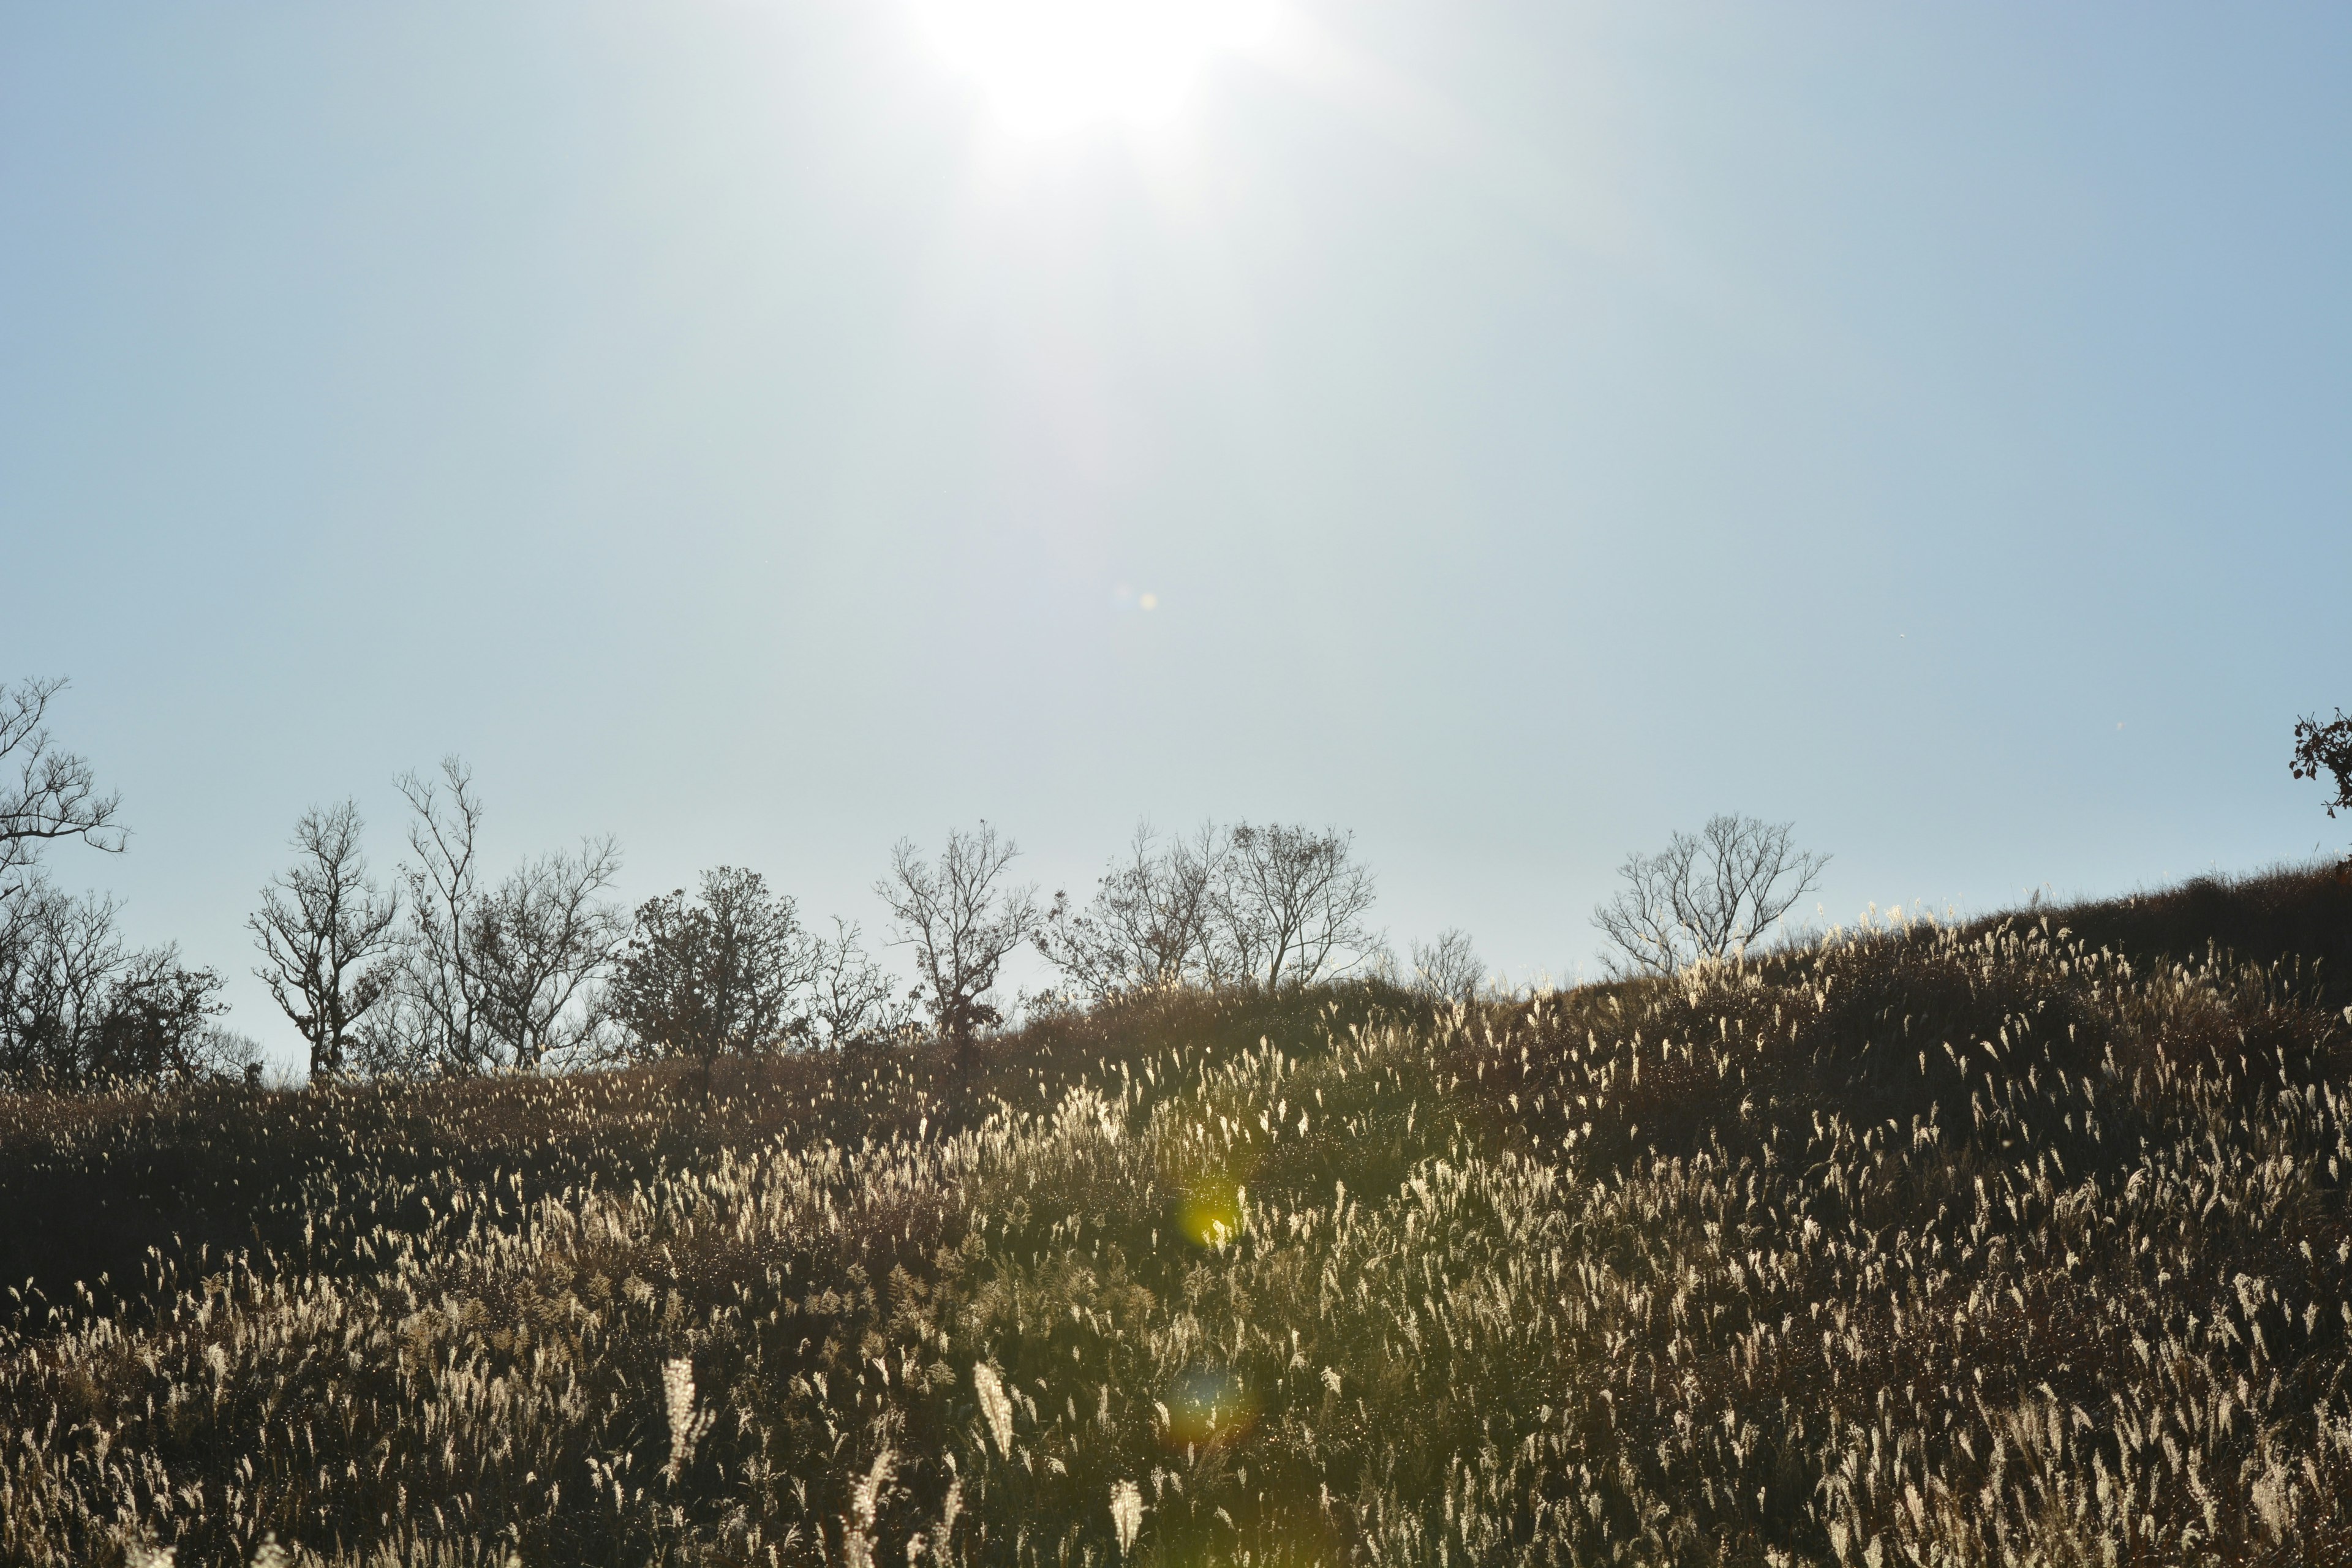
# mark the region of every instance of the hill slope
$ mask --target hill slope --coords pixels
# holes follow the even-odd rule
[[[1925,925],[1860,933],[1745,966],[1454,1014],[1363,987],[1279,1000],[1169,996],[1042,1026],[998,1043],[973,1083],[931,1057],[746,1064],[710,1086],[686,1073],[78,1103],[0,1100],[0,1212],[48,1218],[8,1230],[8,1278],[38,1277],[1,1341],[0,1561],[101,1563],[173,1543],[182,1563],[245,1562],[271,1533],[306,1563],[856,1563],[929,1556],[975,1563],[2324,1562],[2352,1558],[2346,1112],[2352,1024],[2326,968],[2239,964],[2213,946],[2260,926],[2321,948],[2352,928],[2347,890],[2320,876],[2217,887],[2190,940],[2158,900],[2035,914],[1953,933]]]

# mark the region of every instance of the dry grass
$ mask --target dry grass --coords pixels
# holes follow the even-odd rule
[[[112,1221],[16,1270],[128,1257],[102,1286],[28,1298],[0,1339],[0,1561],[26,1563],[250,1562],[267,1539],[298,1563],[1203,1564],[1541,1563],[2297,1563],[2352,1560],[2347,1113],[2352,1022],[2304,971],[2126,955],[2042,916],[1982,929],[1872,929],[1748,966],[1444,1013],[1367,987],[1284,1001],[1163,996],[1003,1041],[970,1083],[928,1056],[749,1064],[705,1087],[690,1071],[277,1095],[0,1102],[0,1202],[104,1200]]]

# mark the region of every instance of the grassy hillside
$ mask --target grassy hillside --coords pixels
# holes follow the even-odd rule
[[[78,1102],[0,1100],[0,1278],[20,1281],[0,1358],[0,1562],[249,1562],[270,1534],[298,1561],[342,1563],[1204,1564],[1542,1563],[2313,1563],[2352,1560],[2351,1233],[2344,1190],[2352,1022],[2330,964],[2352,931],[2352,891],[2321,873],[2284,875],[1948,931],[1924,925],[1858,933],[1748,966],[1454,1014],[1366,987],[1279,1000],[1172,996],[1038,1026],[996,1044],[971,1082],[931,1056],[778,1062],[572,1079]]]

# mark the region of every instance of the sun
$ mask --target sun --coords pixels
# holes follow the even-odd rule
[[[1031,134],[1052,134],[1097,125],[1145,126],[1170,120],[1180,110],[1202,72],[1221,57],[1245,54],[1262,42],[1273,25],[1274,0],[912,0],[920,27],[949,69],[972,82],[995,119],[1009,129]]]

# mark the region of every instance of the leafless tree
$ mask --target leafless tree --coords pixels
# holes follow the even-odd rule
[[[1098,881],[1095,897],[1083,911],[1073,909],[1066,894],[1057,893],[1035,937],[1039,951],[1084,993],[1097,1000],[1137,989],[1206,980],[1210,971],[1217,886],[1227,855],[1225,837],[1210,826],[1162,847],[1148,823],[1139,824],[1124,858],[1114,862]]]
[[[1374,878],[1352,858],[1352,835],[1333,827],[1317,832],[1302,826],[1273,825],[1256,827],[1244,822],[1230,830],[1224,859],[1213,887],[1215,966],[1222,975],[1270,989],[1306,984],[1341,973],[1381,945],[1381,939],[1361,922],[1374,901]]]
[[[396,984],[362,1027],[362,1056],[371,1071],[405,1076],[478,1070],[491,1061],[488,996],[471,939],[482,897],[478,840],[482,812],[467,766],[454,755],[443,759],[437,778],[410,772],[395,783],[413,811],[408,840],[412,858],[400,868],[408,915],[401,929]]]
[[[212,971],[183,965],[175,947],[133,952],[123,943],[113,899],[64,895],[42,879],[38,860],[48,844],[71,837],[110,853],[124,848],[117,795],[100,790],[87,759],[58,748],[46,723],[49,704],[66,687],[64,680],[35,679],[0,687],[0,1082],[75,1089],[118,1081],[154,1082],[211,1075],[216,1068],[206,1043],[215,1037],[221,978]]]
[[[486,887],[478,842],[482,808],[465,763],[446,757],[436,777],[404,774],[397,784],[412,809],[408,860],[401,868],[407,917],[400,928],[397,981],[360,1031],[358,1057],[368,1070],[402,1075],[478,1072],[505,1066],[530,1071],[581,1053],[596,1041],[602,1016],[595,994],[621,931],[620,916],[599,900],[618,868],[618,853],[611,839],[585,839],[577,854],[554,854],[525,864],[499,884]]]
[[[222,1081],[261,1088],[268,1064],[267,1054],[257,1041],[241,1032],[217,1023],[208,1024],[200,1034],[196,1047],[203,1060],[209,1065],[211,1072]]]
[[[59,1088],[85,1087],[112,1080],[156,1081],[209,1071],[205,1049],[222,983],[210,970],[186,968],[173,947],[137,952],[125,947],[112,899],[68,896],[44,881],[37,864],[47,844],[71,838],[111,853],[124,847],[117,795],[100,790],[89,761],[58,747],[46,723],[49,706],[67,685],[62,679],[32,679],[0,688],[0,1081]]]
[[[1448,928],[1432,944],[1413,943],[1411,949],[1413,987],[1430,996],[1447,1001],[1465,1003],[1476,1000],[1486,981],[1486,971],[1468,933],[1457,928]]]
[[[1769,824],[1745,816],[1718,815],[1697,834],[1677,833],[1659,854],[1630,854],[1619,871],[1627,885],[1594,910],[1594,922],[1620,952],[1627,968],[1637,973],[1671,973],[1699,959],[1720,959],[1748,947],[1774,925],[1801,898],[1814,889],[1828,855],[1797,850],[1791,838],[1792,824]]]
[[[362,825],[354,803],[348,800],[330,808],[312,807],[299,819],[293,841],[298,861],[262,889],[262,908],[247,920],[265,963],[255,971],[309,1046],[310,1077],[321,1080],[346,1072],[361,1024],[383,998],[396,977],[391,958],[396,941],[397,898],[377,886],[369,876],[362,843]]]
[[[214,1059],[213,1047],[225,1039],[212,1021],[227,1009],[216,1000],[224,982],[210,969],[182,965],[176,948],[169,945],[133,955],[111,982],[86,1071],[88,1082],[172,1083],[211,1079],[230,1064]]]
[[[893,913],[892,943],[914,947],[921,984],[917,991],[941,1037],[956,1043],[961,1062],[969,1067],[971,1044],[980,1030],[1001,1021],[1000,1012],[987,1001],[1004,959],[1034,936],[1044,917],[1033,887],[1001,887],[1005,869],[1019,849],[984,820],[974,832],[950,831],[945,851],[935,864],[921,858],[910,841],[902,840],[894,847],[890,872],[875,889]]]
[[[629,926],[621,910],[599,896],[609,888],[621,864],[616,843],[610,837],[583,841],[577,853],[551,853],[519,868],[479,902],[468,937],[472,967],[478,980],[482,1026],[499,1060],[526,1071],[594,1057],[607,1017],[599,987]]]
[[[119,904],[111,898],[69,896],[34,878],[20,884],[8,913],[8,925],[0,951],[0,1079],[20,1087],[40,1084],[69,1086],[81,1081],[84,1065],[92,1058],[109,986],[129,961],[118,924]]]
[[[0,900],[13,900],[25,890],[31,868],[47,842],[76,837],[95,847],[118,853],[125,838],[117,823],[119,795],[98,789],[93,768],[82,756],[58,749],[45,722],[49,703],[66,686],[64,679],[26,679],[0,689]]]
[[[814,975],[807,1012],[814,1036],[821,1043],[837,1049],[879,1043],[903,1035],[912,1021],[909,1006],[898,995],[897,983],[861,952],[859,928],[836,917],[832,939],[817,938],[812,948]]]
[[[22,885],[0,946],[0,1082],[22,1088],[79,1089],[121,1081],[163,1082],[212,1076],[220,1066],[210,1045],[220,1035],[211,1021],[223,1010],[215,999],[222,982],[212,971],[185,967],[173,947],[133,952],[123,944],[114,900],[65,895],[35,879]]]
[[[611,986],[611,1005],[615,1017],[649,1054],[692,1057],[702,1061],[707,1073],[719,1056],[782,1049],[804,1029],[795,996],[814,976],[814,954],[790,897],[770,893],[760,873],[723,866],[704,873],[693,899],[681,889],[641,905]]]

